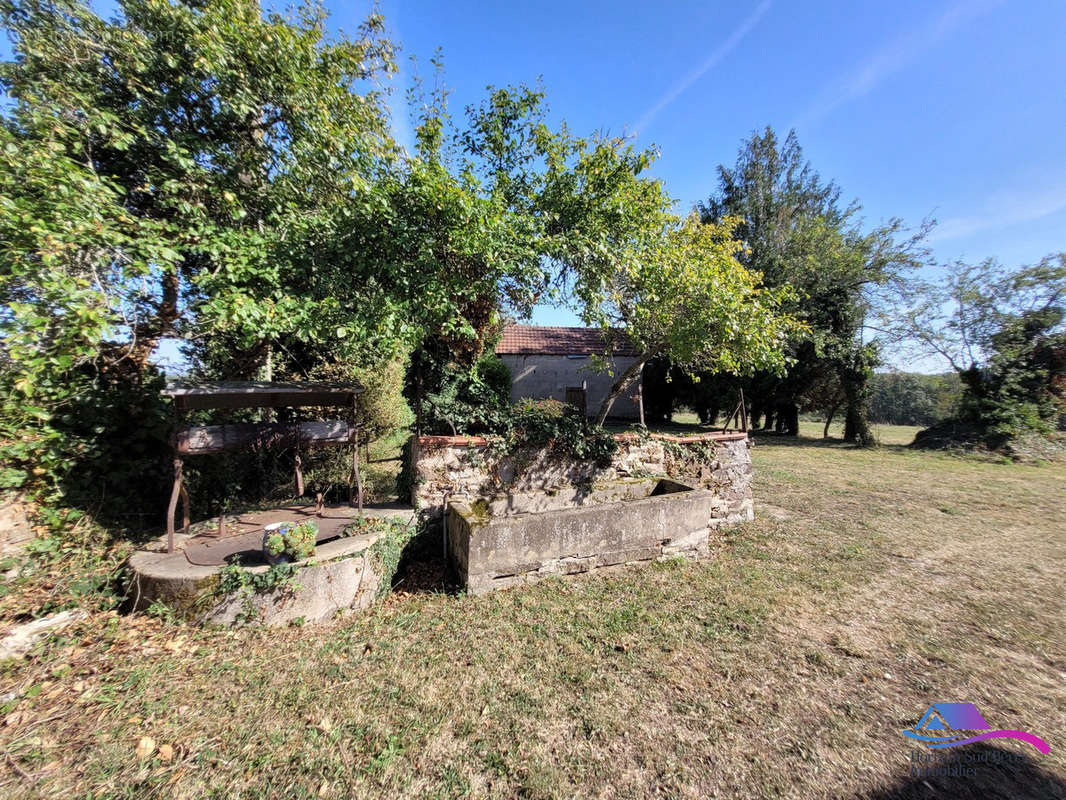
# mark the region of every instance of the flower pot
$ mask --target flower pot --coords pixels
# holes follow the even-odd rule
[[[268,564],[275,565],[279,564],[290,563],[291,559],[289,555],[283,551],[277,555],[273,555],[268,551],[267,544],[269,538],[276,533],[284,534],[289,529],[294,526],[292,522],[276,522],[264,526],[264,533],[262,545],[262,552],[264,559]]]

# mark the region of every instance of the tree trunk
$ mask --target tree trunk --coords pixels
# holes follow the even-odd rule
[[[162,276],[161,299],[154,317],[134,327],[135,338],[129,354],[140,372],[144,372],[152,354],[160,339],[173,331],[175,323],[179,316],[178,303],[179,299],[180,279],[176,268],[171,272],[167,272]]]
[[[874,438],[868,422],[866,404],[868,389],[868,383],[865,371],[857,370],[846,370],[841,379],[844,388],[846,405],[845,418],[844,441],[865,446],[874,444]]]
[[[710,405],[705,409],[706,419],[705,424],[712,426],[716,424],[720,411],[719,407],[716,402],[715,404]]]
[[[823,439],[827,439],[829,436],[829,428],[839,408],[840,403],[838,400],[829,410],[823,431]]]
[[[787,402],[778,404],[777,412],[778,418],[778,432],[790,436],[798,436],[799,432],[798,419],[799,408],[795,402]]]
[[[760,421],[764,414],[764,406],[761,398],[756,397],[751,400],[751,412],[750,417],[752,429],[760,428]]]
[[[602,426],[606,419],[613,404],[622,394],[640,375],[644,365],[655,353],[650,352],[642,355],[619,377],[604,400],[597,414],[596,424]]]
[[[771,430],[774,428],[775,420],[775,411],[773,407],[770,407],[766,409],[764,425],[762,426],[764,430]],[[758,418],[756,418],[756,428],[758,425]]]

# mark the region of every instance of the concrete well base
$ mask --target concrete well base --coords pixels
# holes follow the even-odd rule
[[[203,566],[190,563],[184,549],[194,537],[179,536],[174,553],[167,553],[165,538],[157,540],[131,557],[129,566],[133,574],[131,593],[132,611],[142,611],[157,603],[165,604],[174,614],[196,623],[225,625],[244,624],[285,625],[299,619],[308,622],[323,621],[339,612],[364,609],[373,603],[383,583],[392,578],[382,574],[375,547],[382,534],[378,532],[335,539],[318,545],[314,557],[295,565],[297,569],[289,585],[264,592],[255,592],[248,588],[227,594],[219,592],[220,572],[225,565]],[[399,516],[411,525],[412,510],[390,508],[365,510],[371,516]],[[264,564],[242,568],[253,574],[264,574],[270,568]],[[260,514],[284,517],[284,509]],[[353,521],[356,509],[350,509]]]

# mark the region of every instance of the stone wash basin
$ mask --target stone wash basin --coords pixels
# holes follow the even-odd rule
[[[726,501],[713,491],[695,488],[667,479],[633,479],[545,492],[514,494],[474,500],[454,500],[448,504],[447,519],[448,548],[451,560],[469,592],[477,594],[533,581],[549,575],[568,575],[677,555],[700,557],[708,556],[710,535],[725,521],[721,519]]]

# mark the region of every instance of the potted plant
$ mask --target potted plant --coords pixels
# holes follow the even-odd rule
[[[264,556],[269,564],[278,564],[304,560],[314,555],[318,528],[313,522],[308,521],[303,523],[279,522],[266,525],[262,547]]]

